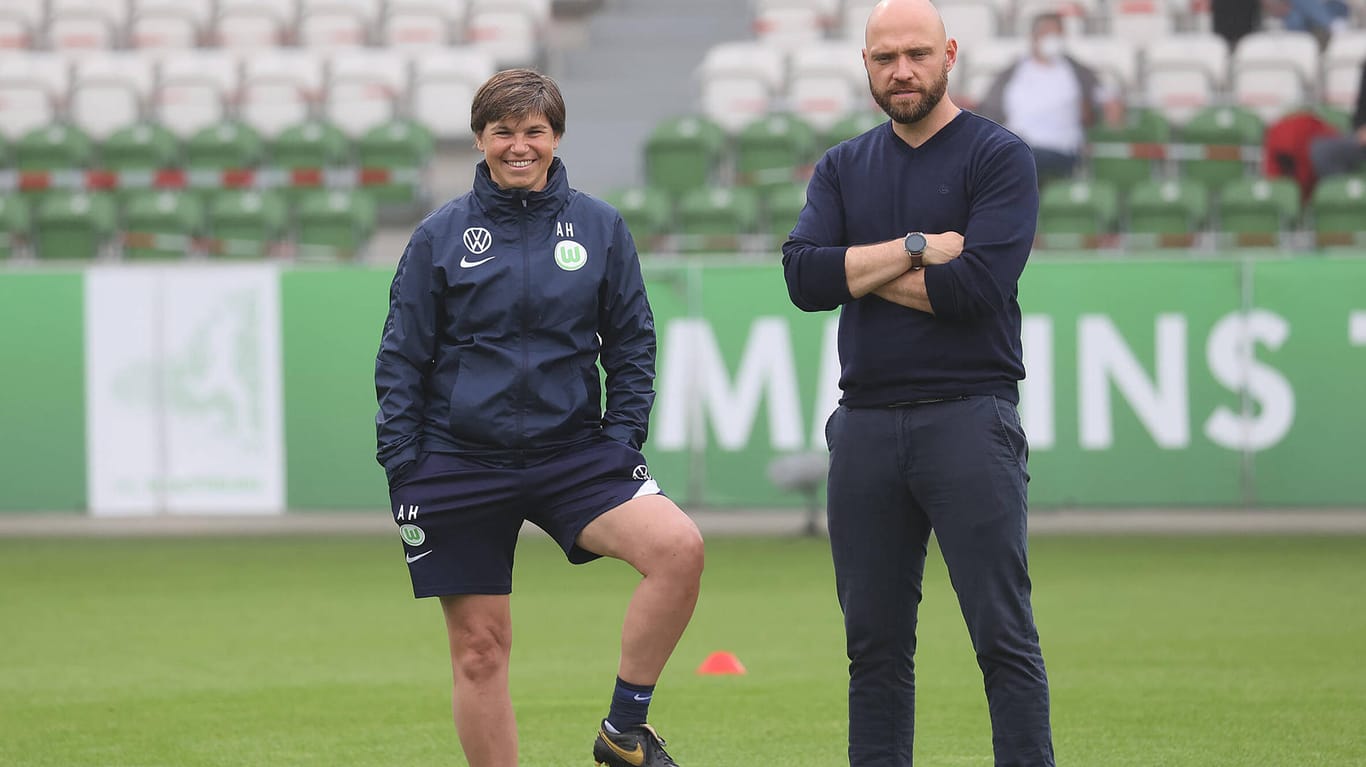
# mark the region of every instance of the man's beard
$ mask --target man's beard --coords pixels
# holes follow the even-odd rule
[[[904,107],[894,105],[890,93],[891,87],[886,91],[880,91],[874,87],[869,79],[870,90],[876,103],[894,122],[902,124],[913,124],[924,118],[938,105],[947,92],[948,68],[947,63],[940,75],[912,106]]]

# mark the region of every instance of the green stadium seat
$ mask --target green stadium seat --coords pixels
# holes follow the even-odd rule
[[[376,204],[371,197],[355,189],[333,189],[329,190],[311,190],[302,196],[296,208],[297,236],[300,258],[308,260],[353,259],[373,235],[376,223]]]
[[[385,169],[391,173],[397,171],[407,174],[400,178],[390,178],[389,183],[366,185],[363,189],[383,208],[402,208],[406,210],[416,205],[424,205],[425,192],[422,169],[426,167],[434,152],[435,144],[431,131],[421,124],[409,119],[397,119],[369,129],[357,141],[355,147],[358,164],[364,168]]]
[[[820,143],[817,148],[822,152],[844,141],[860,135],[877,126],[887,122],[888,118],[884,113],[866,110],[861,110],[849,114],[832,125],[820,138]]]
[[[152,171],[180,166],[178,139],[168,130],[157,123],[139,122],[121,129],[109,136],[99,147],[100,163],[104,169],[120,172],[121,183],[116,192],[121,202],[126,205],[135,195],[149,188]],[[146,175],[139,179],[129,178],[130,174]]]
[[[1239,179],[1225,186],[1218,196],[1219,226],[1222,240],[1234,246],[1243,247],[1277,245],[1283,232],[1295,229],[1301,206],[1300,190],[1296,182],[1286,178]]]
[[[336,125],[319,120],[311,119],[287,128],[268,144],[268,166],[285,173],[283,192],[289,202],[300,202],[307,194],[322,187],[326,170],[352,165],[350,140]]]
[[[191,174],[191,182],[195,184],[195,177],[207,172],[255,168],[262,162],[265,152],[265,144],[261,136],[254,128],[240,121],[230,121],[204,128],[194,133],[183,145],[184,165]],[[230,198],[235,198],[236,189],[227,189],[216,185],[217,179],[212,179],[216,184],[197,189],[208,207],[212,208],[218,197],[226,194]]]
[[[1161,181],[1151,180],[1136,184],[1129,194],[1127,204],[1128,216],[1127,229],[1132,244],[1142,247],[1190,247],[1194,244],[1196,235],[1205,229],[1209,212],[1209,194],[1203,185],[1193,181],[1181,179],[1170,179]]]
[[[1313,220],[1313,227],[1318,244],[1322,247],[1346,246],[1359,247],[1366,245],[1366,176],[1330,176],[1319,181],[1310,200],[1309,210]]]
[[[125,127],[116,131],[100,145],[99,154],[102,167],[112,170],[153,170],[180,165],[178,139],[168,130],[159,124],[150,122],[140,122]]]
[[[1125,124],[1121,126],[1097,125],[1087,130],[1087,140],[1091,150],[1090,165],[1092,178],[1114,183],[1123,193],[1138,183],[1152,179],[1155,168],[1159,166],[1171,133],[1169,124],[1158,110],[1141,108],[1128,110]]]
[[[768,189],[763,199],[763,209],[768,232],[772,235],[778,245],[787,240],[797,221],[798,217],[806,202],[806,182],[794,182]]]
[[[1260,118],[1250,110],[1232,106],[1219,106],[1202,108],[1179,131],[1178,142],[1187,154],[1177,158],[1179,174],[1184,178],[1202,183],[1212,192],[1216,192],[1229,182],[1250,175],[1261,159],[1261,148],[1265,127]]]
[[[132,194],[124,205],[123,228],[125,232],[124,255],[125,259],[149,259],[184,258],[192,253],[196,238],[204,231],[205,213],[203,204],[197,196],[167,191],[144,190]]]
[[[272,190],[239,189],[225,191],[213,196],[208,205],[208,221],[210,233],[214,239],[210,252],[212,256],[229,258],[258,258],[269,254],[273,246],[283,238],[287,222],[286,217],[287,207],[282,196]]]
[[[665,190],[677,199],[683,193],[706,186],[712,180],[712,176],[726,149],[726,135],[722,128],[710,119],[699,116],[686,116],[666,120],[656,125],[646,142],[645,157],[647,185]]]
[[[36,172],[47,171],[54,174],[69,171],[82,171],[91,167],[94,162],[94,144],[87,134],[75,126],[59,123],[55,123],[30,130],[22,135],[11,147],[15,168],[20,171]],[[73,180],[83,189],[85,184],[84,178],[61,179],[48,174],[46,185],[22,188],[21,193],[28,197],[35,214],[44,197],[57,191],[54,185],[65,181],[69,187],[63,191],[74,191],[69,185]]]
[[[12,258],[25,242],[30,228],[30,208],[28,203],[22,196],[15,194],[0,195],[0,259]]]
[[[688,252],[735,252],[748,249],[750,235],[756,234],[759,209],[758,196],[754,189],[743,187],[711,187],[693,190],[684,195],[678,205],[678,230],[680,237],[680,250]]]
[[[770,114],[752,121],[741,129],[736,138],[735,165],[737,180],[740,184],[764,187],[786,184],[809,176],[810,166],[814,160],[816,140],[812,127],[799,117],[791,114]]]
[[[94,144],[87,134],[74,126],[58,123],[33,129],[22,135],[12,148],[16,168],[25,171],[82,169],[92,166],[94,155]]]
[[[1116,186],[1111,182],[1095,180],[1057,180],[1045,186],[1041,194],[1039,220],[1037,229],[1039,244],[1048,248],[1082,248],[1097,247],[1116,231],[1118,221],[1119,197]]]
[[[651,187],[633,187],[613,191],[603,198],[620,212],[640,250],[655,250],[659,248],[662,238],[671,232],[673,222],[672,205],[670,196],[663,190]]]
[[[44,259],[93,259],[100,256],[115,229],[116,207],[111,194],[68,190],[54,190],[44,195],[38,204],[33,220],[33,245],[37,257]]]
[[[256,167],[261,161],[265,152],[265,144],[258,132],[250,126],[240,121],[229,121],[201,129],[192,135],[184,144],[185,166],[192,170],[202,169],[217,170]]]

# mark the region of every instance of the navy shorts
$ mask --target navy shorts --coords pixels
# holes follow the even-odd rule
[[[595,518],[635,497],[660,493],[640,450],[605,437],[511,465],[506,461],[492,461],[469,455],[426,453],[390,486],[391,507],[402,540],[415,597],[467,594],[511,594],[515,545],[524,520],[546,531],[562,548],[571,563],[582,564],[600,556],[574,544],[581,531]]]

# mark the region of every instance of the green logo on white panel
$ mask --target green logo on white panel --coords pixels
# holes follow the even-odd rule
[[[555,252],[556,264],[562,269],[568,271],[575,271],[583,267],[587,263],[588,254],[585,248],[578,243],[571,240],[562,240],[556,245]]]
[[[405,524],[400,527],[400,535],[404,542],[411,546],[417,546],[422,544],[425,540],[425,533],[417,525]]]

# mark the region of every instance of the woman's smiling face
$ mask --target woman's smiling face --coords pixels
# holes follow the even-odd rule
[[[488,123],[475,139],[477,149],[483,153],[493,181],[501,188],[539,191],[546,186],[549,168],[559,141],[546,117],[539,113]]]

